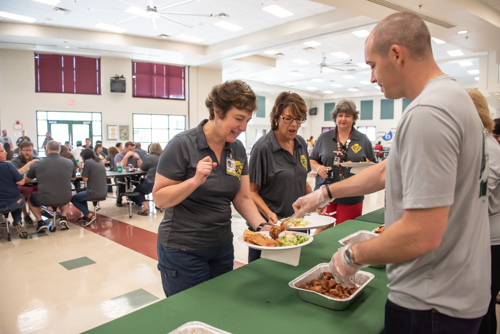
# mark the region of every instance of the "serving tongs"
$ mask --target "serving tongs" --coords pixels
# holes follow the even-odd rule
[[[297,219],[295,212],[293,215],[282,220],[281,225],[281,227],[285,230],[286,230],[293,226],[296,221],[300,219],[298,217]]]

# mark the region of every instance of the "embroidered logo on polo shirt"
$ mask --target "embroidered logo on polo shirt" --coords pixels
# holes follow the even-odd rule
[[[305,156],[306,155],[301,155],[300,160],[304,168],[307,170],[307,160]]]
[[[351,148],[354,153],[358,153],[362,148],[359,144],[356,143],[356,144],[351,147]]]

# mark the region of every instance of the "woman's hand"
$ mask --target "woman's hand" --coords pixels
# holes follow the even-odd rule
[[[319,174],[322,178],[326,179],[328,175],[328,171],[327,169],[324,165],[320,165],[317,169],[317,170],[318,176]]]
[[[209,155],[198,162],[196,170],[196,173],[194,177],[195,181],[200,185],[204,183],[206,179],[210,174],[213,168],[217,167],[217,163],[212,162],[212,160]]]

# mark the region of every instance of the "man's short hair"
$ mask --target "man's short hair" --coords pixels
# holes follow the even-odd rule
[[[79,146],[82,146],[82,142],[81,141],[77,141],[76,144],[77,148]]]
[[[138,149],[136,148],[141,148],[141,143],[135,143],[135,148]]]
[[[117,142],[115,145],[116,148],[118,148],[123,144],[121,142]]]
[[[392,45],[397,45],[402,46],[409,50],[412,57],[416,60],[420,60],[432,54],[431,36],[427,26],[421,18],[415,14],[408,12],[398,12],[388,16],[379,23],[373,30],[373,51],[383,57],[387,56]]]
[[[32,147],[34,146],[32,142],[28,141],[24,141],[20,143],[18,148],[20,149],[18,150],[21,150],[26,147]]]
[[[133,142],[129,141],[125,143],[124,147],[126,148],[130,146],[135,146],[135,144]]]
[[[92,140],[90,138],[86,138],[85,141],[90,140],[88,141]]]
[[[53,151],[60,152],[60,146],[59,142],[52,140],[48,142],[46,148],[47,146],[47,151]]]

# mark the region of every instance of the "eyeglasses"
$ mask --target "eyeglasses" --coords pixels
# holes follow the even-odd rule
[[[31,149],[23,149],[20,151],[25,152],[29,153],[27,152],[33,152],[33,150]]]
[[[308,119],[306,118],[295,118],[288,116],[284,116],[280,115],[280,116],[286,124],[287,123],[291,123],[293,120],[299,124],[303,124]]]

